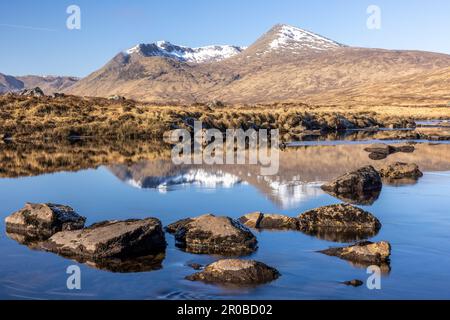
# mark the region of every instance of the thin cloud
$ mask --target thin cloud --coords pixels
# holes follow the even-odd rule
[[[22,25],[6,24],[0,24],[0,27],[4,27],[21,29],[25,29],[37,31],[48,31],[50,32],[59,31],[55,29],[38,27]]]

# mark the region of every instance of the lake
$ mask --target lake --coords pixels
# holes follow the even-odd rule
[[[396,153],[381,161],[370,160],[364,149],[370,141],[357,142],[339,140],[332,143],[310,142],[305,145],[294,145],[280,153],[280,172],[275,176],[261,177],[257,166],[244,165],[228,166],[176,166],[166,157],[134,156],[146,147],[129,146],[127,156],[119,157],[113,147],[106,153],[66,146],[62,155],[58,148],[48,149],[3,146],[0,192],[1,231],[0,242],[0,299],[450,299],[450,237],[450,144],[419,142],[414,153]],[[192,263],[208,264],[221,258],[216,256],[188,254],[176,247],[173,236],[166,234],[168,244],[161,269],[146,272],[120,273],[97,269],[53,254],[34,250],[11,239],[5,232],[4,218],[24,206],[25,202],[48,202],[69,205],[88,219],[87,224],[105,220],[156,217],[165,225],[183,218],[209,213],[237,218],[247,213],[257,211],[295,216],[309,209],[341,202],[320,189],[321,183],[370,163],[377,167],[394,161],[415,162],[425,174],[416,184],[384,185],[381,195],[373,205],[361,207],[377,216],[383,225],[379,233],[370,241],[386,240],[392,244],[391,268],[383,273],[380,290],[370,290],[364,285],[357,288],[344,286],[341,282],[354,279],[366,280],[369,276],[364,268],[339,259],[321,254],[316,251],[343,244],[292,231],[254,231],[259,243],[258,250],[248,258],[258,260],[278,269],[282,276],[272,283],[255,287],[224,287],[187,281],[183,277],[196,272],[186,265]],[[81,290],[67,290],[67,267],[74,264],[80,266],[82,275]]]

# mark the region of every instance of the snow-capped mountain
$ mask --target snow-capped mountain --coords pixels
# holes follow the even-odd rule
[[[345,47],[346,46],[337,42],[309,31],[289,25],[278,24],[272,28],[261,37],[250,47],[246,54],[248,57],[266,55],[272,53],[281,54],[285,56],[292,56],[298,54],[303,54],[306,52],[320,52],[329,51]]]
[[[280,25],[275,27],[274,31],[276,36],[270,43],[270,48],[273,50],[277,50],[281,48],[300,49],[327,50],[343,47],[343,45],[334,41],[324,37],[308,31],[295,27],[287,25]]]
[[[151,44],[141,44],[118,54],[103,67],[70,87],[66,92],[71,94],[100,96],[121,95],[138,100],[162,103],[173,102],[184,103],[205,102],[213,100],[219,100],[230,103],[275,103],[283,101],[299,101],[313,103],[328,103],[332,101],[365,101],[379,99],[379,95],[374,94],[373,85],[389,93],[391,98],[401,102],[403,98],[397,89],[398,79],[410,83],[403,88],[426,98],[429,93],[427,91],[429,75],[424,76],[423,72],[439,72],[435,82],[442,92],[448,92],[446,81],[450,64],[450,55],[412,50],[389,50],[346,46],[322,36],[290,25],[275,25],[247,48],[228,46],[212,46],[193,48],[174,45],[163,41]],[[415,80],[411,85],[412,74]],[[387,81],[391,85],[386,89]],[[155,55],[161,59],[154,59]]]
[[[157,56],[173,58],[180,61],[194,63],[217,62],[234,56],[245,50],[245,47],[232,46],[228,45],[216,45],[194,48],[176,45],[166,41],[157,41],[159,42],[148,44],[140,44],[126,51],[126,54],[130,55],[135,54],[140,54],[146,57]]]

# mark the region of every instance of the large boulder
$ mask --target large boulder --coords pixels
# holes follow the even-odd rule
[[[346,260],[358,263],[367,264],[374,264],[376,265],[381,264],[388,263],[391,252],[391,246],[388,242],[384,241],[379,242],[375,243],[367,241],[363,242],[360,242],[354,245],[345,247],[330,248],[319,252],[331,256],[335,256],[340,258]]]
[[[337,204],[335,205],[326,206],[307,211],[299,215],[298,219],[299,225],[301,229],[307,229],[319,227],[338,228],[349,228],[354,230],[363,229],[380,229],[381,227],[379,220],[370,213],[352,205],[348,204]]]
[[[378,172],[371,166],[367,166],[343,175],[328,183],[324,184],[321,188],[328,193],[347,202],[358,204],[372,204],[378,197],[382,188],[382,181]]]
[[[30,239],[46,239],[58,232],[66,230],[74,230],[83,229],[86,219],[75,212],[71,207],[57,204],[42,204],[26,203],[25,207],[5,218],[6,230],[9,233],[14,234],[23,235]]]
[[[187,252],[205,254],[238,255],[250,254],[256,250],[257,246],[257,241],[253,233],[239,222],[227,217],[219,217],[209,214],[194,218],[181,220],[170,225],[165,229],[170,233],[174,234],[178,246],[186,250]]]
[[[42,89],[38,87],[34,87],[36,88],[23,89],[23,90],[19,92],[19,95],[23,96],[34,97],[41,97],[45,96],[45,95]]]
[[[396,163],[384,166],[379,170],[381,177],[389,180],[406,179],[411,179],[416,180],[423,176],[423,173],[419,169],[418,165],[413,163],[412,164],[397,162]]]
[[[166,244],[164,233],[160,221],[154,217],[141,220],[111,221],[100,222],[82,230],[64,231],[57,233],[47,240],[43,245],[43,249],[68,257],[75,257],[81,259],[91,259],[95,260],[113,258],[120,258],[125,259],[153,254],[164,251]]]
[[[298,230],[298,222],[296,218],[286,216],[277,214],[269,214],[258,212],[253,212],[255,213],[250,213],[240,218],[239,221],[246,226],[250,228],[257,229],[262,229],[285,230]]]
[[[376,235],[379,231],[381,227],[380,221],[370,213],[359,208],[348,204],[338,204],[317,208],[298,215],[298,223],[300,231],[313,236],[326,240],[336,242],[347,242],[367,239]]]
[[[246,285],[263,284],[275,280],[281,275],[276,269],[268,266],[263,263],[251,260],[225,259],[227,260],[220,260],[209,265],[202,271],[186,277],[187,280],[196,281],[202,281],[207,283],[230,284]]]

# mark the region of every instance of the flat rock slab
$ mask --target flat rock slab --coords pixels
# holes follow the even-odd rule
[[[227,259],[225,260],[220,260],[205,267],[203,271],[186,277],[187,280],[196,281],[202,281],[208,283],[225,284],[248,285],[262,284],[265,283],[270,282],[278,278],[280,274],[277,270],[258,261],[250,260]]]
[[[392,164],[384,166],[379,170],[380,174],[383,178],[392,180],[403,179],[412,179],[416,180],[423,176],[423,173],[419,169],[418,165],[413,163],[409,164],[407,163],[397,162]]]
[[[240,218],[239,221],[246,226],[250,228],[257,229],[280,230],[298,230],[298,219],[294,218],[283,215],[275,214],[268,214],[260,212],[253,212],[255,213],[250,213]]]
[[[161,222],[155,218],[148,218],[141,220],[113,221],[108,221],[95,224],[86,229],[71,231],[62,231],[54,235],[43,244],[43,249],[65,256],[92,259],[119,258],[125,258],[136,257],[164,251],[166,244],[164,233],[162,229]]]
[[[388,242],[384,241],[373,243],[374,242],[364,241],[351,246],[345,247],[340,247],[327,249],[319,252],[331,256],[335,256],[340,258],[346,260],[358,263],[379,265],[380,264],[389,263],[389,259],[391,252],[391,246]]]
[[[328,193],[343,200],[357,204],[367,204],[374,199],[376,200],[382,188],[382,182],[380,174],[371,166],[366,166],[352,172],[347,173],[339,177],[328,183],[324,184],[321,188]]]
[[[239,222],[227,217],[218,217],[209,214],[194,218],[181,220],[170,225],[165,229],[170,233],[174,234],[178,246],[191,253],[208,254],[235,255],[243,255],[253,253],[257,248],[257,242],[256,238],[250,230]]]
[[[71,207],[57,204],[42,204],[26,203],[25,207],[5,218],[6,229],[8,233],[21,234],[33,239],[47,239],[57,232],[67,230],[74,230],[83,229],[86,219],[75,212]]]

